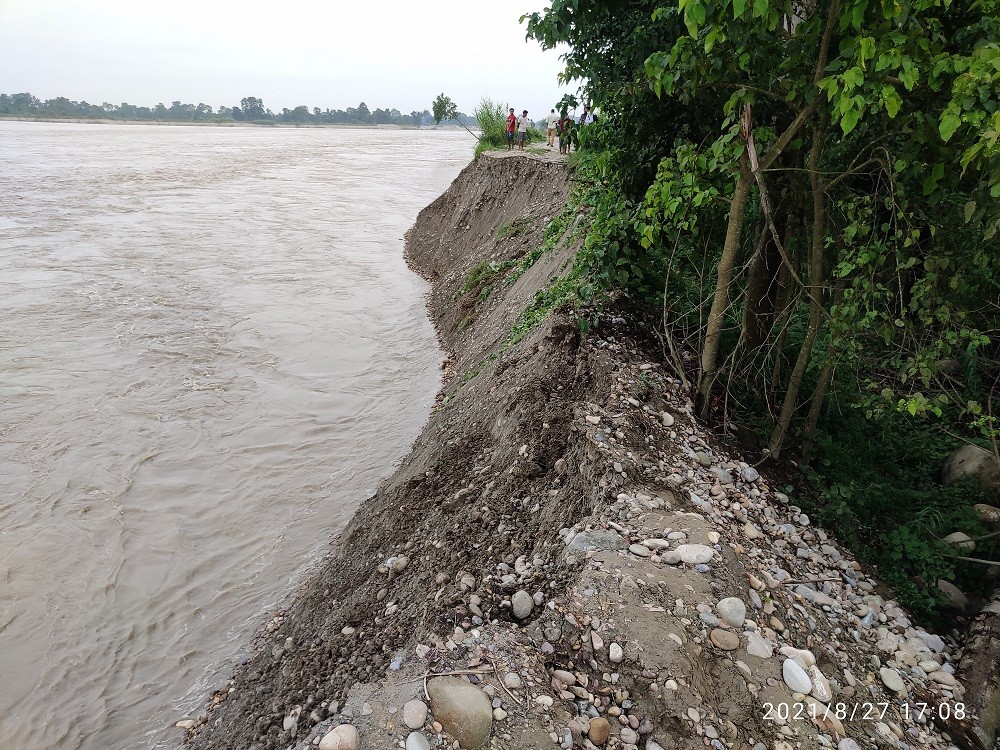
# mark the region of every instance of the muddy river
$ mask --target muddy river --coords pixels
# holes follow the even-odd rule
[[[288,596],[356,507],[392,469],[421,428],[438,388],[441,356],[423,306],[424,284],[402,262],[402,237],[420,209],[441,193],[472,155],[473,139],[465,132],[208,127],[0,122],[0,748],[51,750],[173,747],[182,734],[172,723],[197,714],[268,617]]]

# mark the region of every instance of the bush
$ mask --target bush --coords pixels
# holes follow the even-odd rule
[[[506,148],[507,143],[506,134],[508,105],[495,102],[488,98],[483,98],[477,106],[474,111],[481,132],[475,154],[477,155],[486,150]]]

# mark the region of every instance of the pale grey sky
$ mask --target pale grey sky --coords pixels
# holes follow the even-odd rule
[[[396,107],[403,112],[428,109],[434,96],[444,91],[468,114],[484,95],[541,118],[568,89],[559,89],[556,78],[561,66],[556,51],[542,52],[535,42],[527,42],[518,16],[545,8],[546,0],[487,2],[478,0],[77,0],[0,0],[0,93],[30,92],[43,100],[59,96],[96,103],[151,105],[175,101],[233,106],[244,96],[257,96],[274,112],[301,105],[346,109],[364,101],[371,109]]]

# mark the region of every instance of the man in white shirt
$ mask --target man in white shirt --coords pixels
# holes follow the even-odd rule
[[[593,114],[589,111],[589,105],[585,105],[584,110],[580,117],[579,122],[580,125],[588,125],[594,122],[594,118]]]
[[[550,148],[555,146],[556,126],[559,118],[558,116],[553,108],[546,120],[547,126],[547,144]]]

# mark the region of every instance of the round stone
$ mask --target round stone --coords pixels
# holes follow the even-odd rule
[[[812,683],[809,677],[803,668],[793,658],[786,658],[782,666],[782,677],[787,686],[794,692],[807,694],[811,691]]]
[[[623,661],[624,655],[622,646],[615,642],[612,642],[609,647],[609,657],[610,661],[617,664]]]
[[[553,678],[567,687],[571,687],[575,685],[577,681],[574,674],[566,670],[557,669],[553,671]]]
[[[640,544],[631,544],[629,547],[629,551],[633,554],[640,557],[649,557],[651,553],[648,548]]]
[[[731,626],[736,627],[742,626],[746,617],[746,606],[742,600],[736,597],[729,597],[721,600],[717,604],[716,609],[720,618]]]
[[[902,678],[896,670],[885,667],[882,667],[879,672],[882,681],[886,687],[893,691],[898,693],[905,690],[905,685]]]
[[[530,594],[526,590],[520,589],[511,597],[511,607],[513,616],[518,619],[524,619],[530,615],[534,607],[534,602]]]
[[[403,721],[408,728],[415,730],[422,728],[426,721],[428,709],[427,705],[421,700],[412,700],[403,705]]]
[[[714,556],[715,550],[703,544],[682,544],[675,550],[682,562],[691,565],[708,563]]]
[[[405,744],[405,750],[430,750],[430,744],[426,737],[421,732],[412,732],[407,736]]]
[[[462,747],[477,748],[483,746],[490,734],[493,718],[491,701],[484,692],[466,680],[450,676],[441,676],[428,681],[427,687],[435,719]]]
[[[333,728],[322,738],[319,744],[319,750],[357,750],[359,742],[359,736],[356,728],[350,725],[344,724]]]
[[[726,651],[731,651],[736,650],[739,646],[739,637],[731,631],[716,628],[710,632],[710,640],[716,647]]]
[[[588,739],[594,744],[599,746],[604,744],[607,741],[610,734],[610,725],[607,719],[601,717],[591,719],[588,734]]]

